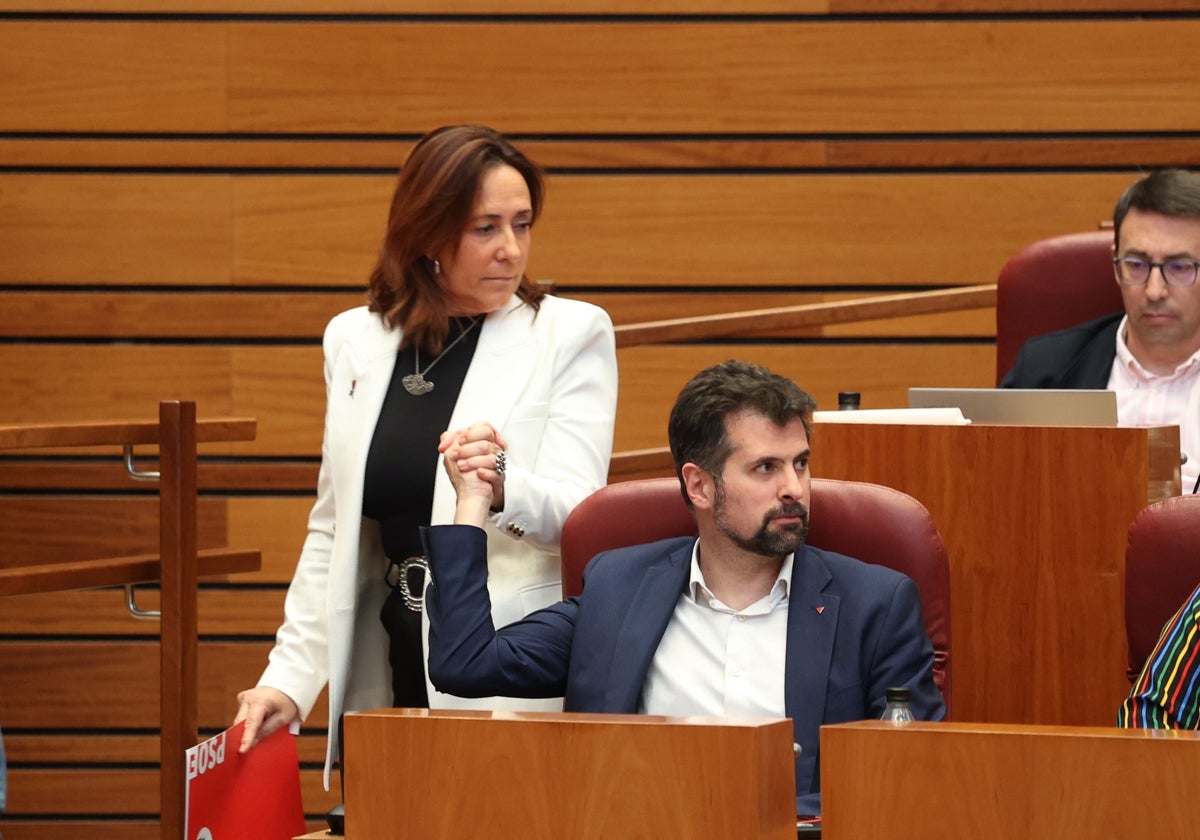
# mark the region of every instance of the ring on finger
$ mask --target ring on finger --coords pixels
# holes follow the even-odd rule
[[[506,473],[506,454],[503,449],[496,452],[495,461],[495,471],[502,476]]]

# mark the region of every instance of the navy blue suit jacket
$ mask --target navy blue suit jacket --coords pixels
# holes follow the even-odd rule
[[[684,537],[602,553],[590,562],[584,574],[584,592],[498,630],[493,629],[487,589],[486,538],[479,528],[450,525],[422,529],[432,577],[424,600],[430,623],[428,663],[433,684],[443,692],[465,696],[565,697],[565,711],[636,713],[648,668],[688,580],[694,537]],[[916,718],[936,721],[944,716],[944,702],[932,678],[933,649],[925,630],[916,584],[898,572],[806,546],[795,557],[789,599],[784,706],[802,750],[796,762],[797,813],[819,813],[819,726],[826,724],[881,717],[887,687],[910,687]]]
[[[1021,347],[1014,366],[1001,381],[1000,387],[1012,388],[1085,389],[1106,390],[1116,354],[1116,331],[1125,313],[1121,312],[1066,329],[1031,338]]]

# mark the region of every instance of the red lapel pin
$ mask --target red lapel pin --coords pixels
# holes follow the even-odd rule
[[[825,607],[823,606],[818,606],[815,608],[818,614],[822,614]]]

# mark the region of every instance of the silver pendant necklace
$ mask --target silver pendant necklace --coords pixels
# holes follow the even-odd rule
[[[435,387],[434,383],[425,379],[425,374],[478,324],[482,321],[484,316],[480,315],[473,320],[450,344],[446,346],[438,356],[431,361],[424,371],[420,370],[419,346],[415,346],[415,368],[414,373],[406,375],[401,379],[404,389],[411,395],[420,396],[430,393]]]

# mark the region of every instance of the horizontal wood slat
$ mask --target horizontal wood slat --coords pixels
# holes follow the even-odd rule
[[[945,0],[740,0],[734,11],[726,0],[455,0],[451,11],[456,14],[532,15],[615,14],[650,15],[662,14],[701,15],[810,14],[845,14],[890,15],[1019,12],[1120,12],[1193,11],[1193,0],[956,0],[952,3]],[[449,10],[440,0],[39,0],[0,0],[0,11],[47,12],[162,13],[359,14],[422,14],[444,16]]]
[[[0,310],[10,315],[0,322],[0,337],[51,339],[111,338],[280,339],[319,341],[330,318],[336,313],[364,303],[366,293],[360,290],[343,292],[299,291],[278,292],[104,291],[51,290],[43,291],[7,291],[0,287]],[[668,313],[677,318],[860,299],[884,294],[886,290],[841,293],[739,291],[735,289],[701,296],[685,290],[670,292],[577,292],[561,290],[559,296],[588,301],[605,308],[616,325],[654,321]],[[968,336],[993,337],[995,330],[994,306],[983,309],[871,320],[820,327],[782,328],[760,331],[760,335],[782,337]],[[286,305],[286,318],[279,310]]]
[[[152,496],[135,497],[31,496],[0,496],[0,531],[6,538],[0,545],[0,567],[5,569],[156,552],[158,545],[157,499]],[[304,497],[201,497],[198,507],[198,545],[201,550],[252,546],[262,552],[262,569],[256,572],[237,575],[237,583],[286,583],[290,578],[306,532],[306,520],[315,495],[315,480]],[[62,528],[62,522],[71,522],[70,528]]]
[[[36,448],[90,446],[111,444],[116,446],[159,443],[160,438],[159,423],[152,420],[125,420],[95,423],[55,423],[32,425],[0,425],[0,450],[12,451]],[[252,440],[256,430],[256,421],[252,418],[226,418],[196,421],[196,442],[242,440]]]
[[[31,733],[5,732],[5,750],[9,763],[26,765],[63,764],[157,764],[159,760],[158,740],[154,734],[118,735],[103,735],[67,733]],[[301,763],[325,763],[325,733],[307,734],[302,731],[296,738],[298,755]],[[204,732],[201,737],[207,737],[213,733]]]
[[[92,815],[111,814],[158,814],[158,769],[36,769],[17,769],[10,770],[8,800],[4,833],[16,840],[22,840],[25,836],[9,831],[8,816],[37,815],[48,813]],[[322,770],[302,769],[300,775],[302,797],[306,811],[310,813],[323,813],[341,800],[338,793],[323,791]]]
[[[1200,165],[1197,135],[1133,136],[1100,133],[1085,136],[947,137],[932,134],[916,138],[847,137],[804,139],[696,137],[632,139],[604,136],[552,140],[514,135],[522,150],[550,170],[626,171],[631,170],[692,170],[853,169],[859,170],[984,168],[991,169],[1023,168],[1072,169],[1082,166],[1133,169],[1141,167]],[[43,168],[149,169],[198,168],[221,172],[240,169],[393,170],[406,158],[415,141],[370,137],[352,139],[219,137],[198,139],[187,137],[64,137],[50,134],[36,137],[0,137],[0,167]]]
[[[67,492],[103,490],[128,492],[135,487],[120,460],[91,456],[86,459],[56,456],[16,457],[0,455],[0,486],[6,493],[17,494],[24,490]],[[315,461],[221,461],[200,462],[198,466],[198,488],[201,492],[212,491],[314,492],[318,475],[319,464]],[[140,470],[153,470],[157,467],[155,460],[136,458]]]
[[[0,310],[10,315],[0,327],[0,336],[17,336],[27,338],[125,338],[208,339],[217,338],[318,340],[333,314],[366,303],[365,277],[359,288],[344,291],[262,292],[247,291],[225,292],[157,291],[0,290]]]
[[[124,636],[157,637],[158,623],[134,619],[126,610],[123,589],[96,589],[92,590],[35,594],[7,599],[0,614],[0,637],[10,635],[23,637],[117,635]],[[224,584],[215,586],[202,581],[198,597],[198,626],[201,637],[236,636],[272,637],[282,620],[285,590],[281,588],[262,589],[252,585],[244,573]],[[157,609],[159,605],[157,588],[140,586],[136,591],[137,603],[142,609]],[[276,574],[280,587],[289,581],[291,569]]]
[[[1186,42],[1200,35],[1200,20],[1191,19],[967,20],[881,21],[867,27],[852,21],[691,21],[481,22],[82,21],[0,20],[0,78],[11,80],[0,91],[0,128],[7,131],[421,133],[433,126],[470,118],[511,132],[704,133],[834,133],[1016,131],[1191,131],[1200,128],[1200,93],[1189,76],[1145,51],[1127,50],[1127,44]],[[462,55],[487,55],[500,42],[514,55],[538,56],[521,68],[521,84],[484,85],[463,66]],[[1176,107],[1145,110],[1146,90]]]
[[[908,405],[907,388],[913,385],[952,387],[990,387],[995,373],[984,370],[988,358],[994,360],[994,349],[988,346],[954,346],[950,357],[946,348],[934,344],[894,345],[884,343],[866,347],[757,345],[749,346],[700,345],[673,347],[636,347],[620,351],[621,373],[617,451],[665,446],[668,413],[680,389],[699,370],[729,358],[740,358],[764,364],[775,372],[791,378],[817,398],[819,408],[836,408],[838,391],[860,391],[864,408],[904,407]],[[813,442],[813,474],[820,475],[820,439]]]
[[[209,444],[201,451],[312,457],[319,453],[325,402],[319,347],[153,347],[95,346],[82,353],[73,346],[38,345],[35,352],[19,344],[0,345],[0,392],[25,394],[22,402],[1,408],[6,422],[35,423],[68,416],[84,419],[110,417],[118,405],[151,404],[165,394],[192,399],[217,413],[258,417],[259,433],[254,443]],[[619,352],[620,384],[615,448],[622,451],[663,445],[667,411],[685,380],[706,365],[732,357],[758,361],[794,377],[825,406],[835,405],[838,390],[860,390],[866,407],[906,406],[908,386],[987,387],[994,383],[994,346],[880,342],[861,344],[721,344],[630,348]],[[122,371],[122,391],[114,395],[111,371]],[[36,370],[28,370],[29,358],[37,358]]]
[[[159,503],[156,495],[90,497],[0,496],[0,531],[5,537],[0,543],[0,566],[6,569],[56,563],[73,563],[104,558],[155,554],[159,549]],[[201,498],[197,505],[197,539],[199,549],[215,549],[229,545],[226,503],[223,499]]]
[[[530,276],[556,282],[564,291],[579,286],[612,288],[803,287],[970,285],[994,282],[1005,261],[1032,241],[1063,233],[1096,229],[1132,178],[1121,173],[1004,174],[754,175],[666,175],[556,176],[551,179],[546,212],[535,233]],[[0,260],[0,285],[334,286],[355,291],[363,288],[377,253],[394,180],[393,176],[258,176],[9,174],[0,175],[0,226],[23,243]]]
[[[273,492],[290,492],[308,498],[314,496],[319,465],[315,462],[281,462],[241,461],[199,465],[199,486],[201,490],[238,491],[266,494],[265,502]],[[80,490],[111,489],[128,489],[127,480],[119,482],[120,476],[114,476],[111,465],[102,462],[73,459],[50,461],[38,459],[12,461],[0,458],[0,486],[15,494],[30,489],[58,492],[71,488]],[[631,471],[644,469],[646,464],[638,461],[638,452],[620,452],[614,453],[610,474],[610,481],[620,480]],[[255,504],[255,500],[236,499],[231,502],[235,514],[242,504]]]
[[[6,596],[58,591],[68,587],[84,589],[98,587],[160,581],[164,567],[157,555],[143,555],[134,557],[111,558],[73,563],[56,563],[25,567],[0,569],[0,595]],[[258,550],[209,549],[198,552],[197,574],[200,579],[258,570],[260,566],[260,556]]]
[[[124,131],[140,125],[145,131],[229,130],[227,30],[224,25],[200,26],[190,22],[124,22],[114,23],[43,20],[0,20],[0,98],[0,128],[7,131],[38,130],[63,131]]]
[[[139,641],[50,641],[28,642],[7,641],[0,643],[0,673],[23,675],[20,683],[0,694],[0,719],[8,729],[139,730],[158,728],[160,717],[158,695],[159,654],[156,640]],[[220,730],[230,725],[237,710],[236,693],[254,684],[265,666],[271,642],[211,642],[202,640],[198,646],[198,714],[200,730]],[[324,695],[304,725],[308,731],[325,729],[328,715]],[[108,686],[107,690],[95,692],[82,704],[75,692],[64,690],[71,685]]]

